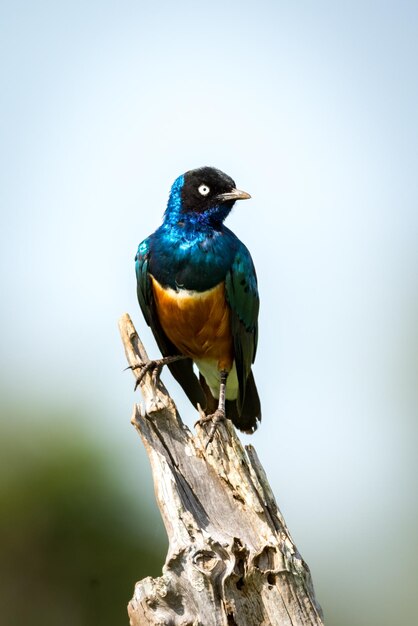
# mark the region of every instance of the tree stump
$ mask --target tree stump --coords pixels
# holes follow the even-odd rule
[[[207,438],[206,427],[197,426],[197,435],[193,435],[183,423],[170,396],[160,380],[155,387],[148,372],[140,384],[145,403],[134,407],[132,422],[141,437],[151,463],[156,497],[169,539],[169,548],[162,576],[155,579],[149,577],[137,583],[128,610],[131,626],[319,626],[323,625],[321,608],[315,598],[310,572],[296,548],[277,505],[263,469],[252,445],[242,447],[231,421],[227,420],[219,425],[212,443],[205,449]],[[129,316],[125,314],[118,322],[129,366],[148,361],[148,357]],[[135,377],[141,370],[133,370]]]

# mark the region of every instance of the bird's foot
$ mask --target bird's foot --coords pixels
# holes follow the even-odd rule
[[[157,386],[159,377],[164,366],[184,358],[181,354],[177,356],[172,356],[164,357],[160,359],[151,360],[144,362],[139,363],[136,365],[130,366],[125,369],[131,369],[134,371],[140,368],[140,371],[137,375],[134,390],[136,390],[142,381],[144,377],[148,372],[152,373],[152,382],[155,387]]]
[[[205,451],[211,442],[212,442],[218,426],[220,422],[225,421],[226,417],[225,411],[219,408],[212,414],[208,415],[203,414],[195,423],[195,427],[198,425],[202,427],[204,423],[205,424],[209,422],[211,423],[210,428],[208,434],[208,438],[205,445]]]

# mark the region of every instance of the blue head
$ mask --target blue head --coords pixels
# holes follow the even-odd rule
[[[221,171],[211,167],[202,167],[188,172],[177,178],[172,186],[168,203],[164,218],[164,223],[173,224],[208,227],[219,227],[230,212],[236,200],[250,198],[248,193],[236,189],[235,183],[231,178]]]

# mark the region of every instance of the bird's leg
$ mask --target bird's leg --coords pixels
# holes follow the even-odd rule
[[[141,370],[137,377],[134,389],[135,391],[139,385],[147,372],[152,372],[152,381],[155,387],[157,384],[159,376],[163,367],[164,366],[177,361],[187,358],[186,356],[182,355],[175,355],[171,356],[164,357],[160,359],[150,360],[146,362],[142,362],[136,365],[129,366],[129,367],[125,369],[133,369],[131,370],[141,369]]]
[[[198,424],[201,425],[207,422],[211,422],[211,426],[208,435],[208,439],[205,446],[205,450],[212,441],[214,437],[218,424],[226,419],[225,403],[226,383],[228,375],[228,371],[222,370],[220,373],[220,387],[219,396],[218,407],[214,413],[200,418],[196,423],[195,426]]]

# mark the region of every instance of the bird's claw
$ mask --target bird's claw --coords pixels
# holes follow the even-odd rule
[[[135,370],[139,369],[141,370],[137,375],[136,381],[135,383],[134,390],[135,392],[145,376],[148,372],[152,372],[152,382],[155,387],[158,383],[158,378],[165,363],[163,358],[158,360],[150,360],[146,362],[142,362],[131,366],[127,369]]]
[[[146,374],[151,371],[152,373],[152,382],[155,388],[158,384],[158,380],[162,370],[163,366],[187,358],[183,355],[175,355],[173,356],[167,356],[160,359],[150,360],[145,362],[141,362],[135,365],[132,365],[127,368],[132,370],[141,369],[140,373],[138,374],[134,389],[136,392],[136,390]]]
[[[198,424],[201,428],[205,423],[212,422],[208,433],[208,438],[205,445],[205,451],[208,447],[211,442],[212,442],[218,426],[218,424],[226,419],[225,411],[218,408],[213,414],[207,415],[203,414],[195,423],[195,428]]]

